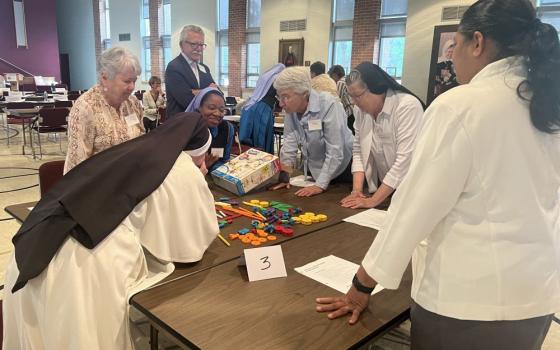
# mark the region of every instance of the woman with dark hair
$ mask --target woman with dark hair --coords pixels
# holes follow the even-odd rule
[[[420,128],[423,111],[423,103],[410,91],[398,83],[378,66],[370,62],[363,62],[350,72],[346,80],[348,94],[352,99],[355,105],[354,112],[355,120],[354,125],[355,133],[353,147],[353,159],[352,163],[353,185],[352,193],[341,200],[342,207],[357,208],[371,208],[376,207],[385,202],[402,181],[408,170],[417,134]],[[363,195],[364,182],[367,184],[370,196]]]
[[[484,349],[533,350],[540,349],[554,314],[560,310],[560,135],[560,46],[555,28],[538,20],[530,0],[482,0],[475,3],[465,12],[456,35],[453,57],[460,86],[438,97],[427,109],[408,175],[395,194],[385,223],[363,261],[347,294],[343,297],[318,299],[317,311],[328,311],[331,319],[351,312],[350,324],[354,324],[368,303],[370,290],[378,283],[389,289],[397,288],[412,256],[414,275],[411,294],[412,348],[417,349]]]
[[[187,107],[186,112],[199,112],[206,121],[212,136],[212,141],[211,148],[206,155],[206,167],[210,172],[222,165],[230,159],[234,136],[235,131],[232,125],[227,121],[223,120],[225,112],[225,102],[223,94],[220,90],[214,87],[207,87],[199,92]]]

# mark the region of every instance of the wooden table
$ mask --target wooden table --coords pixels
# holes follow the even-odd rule
[[[407,271],[398,291],[384,290],[371,298],[369,308],[362,316],[358,324],[349,327],[346,317],[329,322],[325,314],[315,312],[314,298],[321,296],[334,296],[340,293],[294,271],[294,268],[331,254],[359,264],[376,235],[375,231],[348,223],[340,223],[282,243],[282,248],[288,276],[284,278],[254,282],[248,282],[246,270],[235,260],[141,292],[132,298],[131,304],[148,317],[150,323],[170,334],[177,345],[205,349],[337,349],[356,348],[378,337],[407,318],[411,301],[410,296],[411,272]],[[156,348],[158,344],[152,343],[152,348]]]
[[[36,201],[34,202],[30,202],[6,206],[4,210],[13,217],[21,223],[26,219],[29,214],[31,210],[27,208],[35,206],[37,202]]]
[[[345,218],[359,211],[343,208],[339,204],[340,199],[349,193],[351,188],[349,184],[335,184],[330,186],[326,192],[314,197],[298,197],[293,194],[300,188],[294,187],[288,190],[284,189],[276,191],[266,191],[249,194],[239,198],[239,202],[254,199],[266,201],[277,201],[300,207],[306,212],[320,213],[329,216],[327,221],[313,224],[309,226],[297,225],[293,237],[297,237],[340,223]],[[205,253],[203,258],[200,262],[185,264],[177,264],[174,272],[163,281],[167,281],[218,265],[236,258],[241,255],[247,246],[236,242],[229,248],[217,238],[212,243]],[[250,218],[239,218],[234,220],[233,224],[225,226],[221,231],[224,237],[229,233],[233,233],[242,228],[250,228]],[[224,196],[235,197],[230,193],[210,183],[211,189],[216,200]],[[289,238],[278,235],[278,240],[271,244],[277,244],[289,239]]]

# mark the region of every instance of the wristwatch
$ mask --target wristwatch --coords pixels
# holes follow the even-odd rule
[[[360,282],[357,276],[357,274],[355,274],[352,281],[352,285],[360,292],[370,295],[373,291],[375,287],[372,288],[368,287],[367,287]]]

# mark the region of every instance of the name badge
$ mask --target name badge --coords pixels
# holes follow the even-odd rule
[[[224,154],[224,148],[211,148],[211,155],[219,158],[223,158]]]
[[[313,131],[322,130],[322,125],[321,120],[318,119],[308,120],[308,125],[309,131]]]
[[[201,72],[206,73],[208,72],[206,70],[205,67],[200,64],[198,64],[198,67]]]
[[[130,127],[140,123],[139,122],[138,117],[134,114],[130,114],[124,117],[128,127],[129,126]]]

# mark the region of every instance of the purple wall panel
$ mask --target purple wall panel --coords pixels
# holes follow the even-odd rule
[[[0,0],[0,12],[2,15],[2,20],[0,20],[0,58],[7,60],[35,75],[44,76],[53,76],[60,81],[59,51],[56,19],[55,0],[24,0],[25,20],[27,36],[28,48],[16,48],[16,44],[13,8],[12,0]],[[18,71],[0,61],[0,73],[13,72]]]

